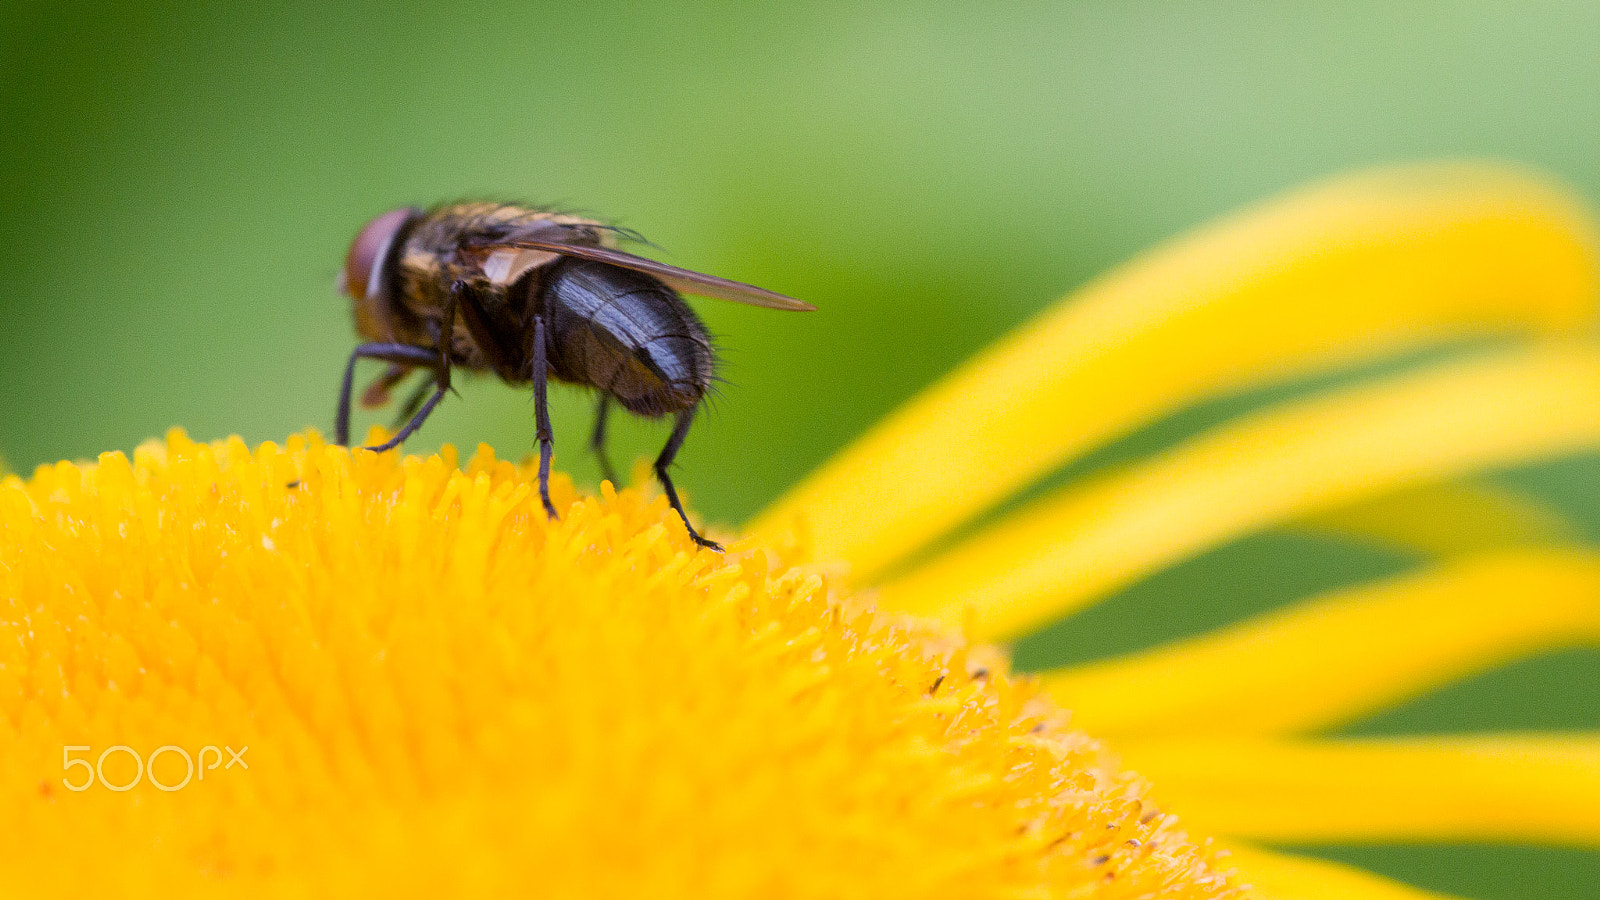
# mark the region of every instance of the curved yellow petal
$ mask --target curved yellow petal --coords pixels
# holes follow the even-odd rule
[[[1305,741],[1240,738],[1155,739],[1117,744],[1127,764],[1158,785],[1158,799],[1193,827],[1255,840],[1291,842],[1457,841],[1535,842],[1600,848],[1600,732],[1568,734],[1508,734],[1392,739]]]
[[[874,574],[1072,457],[1196,400],[1258,383],[1464,336],[1501,333],[1570,331],[1591,320],[1597,291],[1594,224],[1569,195],[1515,169],[1464,163],[1400,167],[1342,177],[1252,207],[1133,260],[1073,294],[900,409],[780,499],[750,526],[767,541],[799,530],[817,560],[845,560],[861,577]]]
[[[1161,567],[1261,527],[1416,484],[1458,477],[1483,468],[1540,458],[1600,444],[1600,348],[1561,344],[1522,349],[1446,364],[1275,407],[1223,426],[1121,473],[1050,494],[882,589],[881,600],[891,607],[966,624],[982,640],[1013,636],[1089,603]]]
[[[1048,673],[1043,681],[1056,698],[1073,711],[1076,725],[1102,736],[1196,734],[1264,735],[1329,727],[1418,694],[1428,688],[1543,649],[1600,640],[1600,553],[1528,551],[1471,558],[1430,571],[1334,593],[1206,635],[1115,659]]]
[[[1253,887],[1249,896],[1255,900],[1450,900],[1447,896],[1407,885],[1357,868],[1325,860],[1286,854],[1230,843],[1230,861],[1236,865],[1239,880]]]
[[[1418,486],[1335,509],[1321,510],[1291,523],[1289,527],[1310,533],[1368,541],[1431,557],[1450,557],[1516,547],[1575,545],[1582,540],[1577,526],[1558,510],[1538,499],[1489,482],[1449,482]]]

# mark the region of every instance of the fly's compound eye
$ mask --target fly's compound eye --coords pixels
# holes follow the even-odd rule
[[[342,284],[345,293],[357,300],[381,297],[386,289],[384,282],[386,260],[401,229],[422,213],[418,208],[408,207],[390,211],[373,219],[362,229],[349,248],[345,262]]]

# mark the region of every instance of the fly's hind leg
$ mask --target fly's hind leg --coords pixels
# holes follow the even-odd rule
[[[595,455],[604,479],[611,482],[614,488],[619,485],[606,450],[608,413],[610,405],[610,396],[602,393],[599,399],[594,428],[590,439],[590,449]]]
[[[690,536],[698,546],[719,552],[723,551],[721,545],[700,535],[690,523],[686,513],[669,475],[668,470],[687,435],[697,407],[690,407],[679,414],[667,443],[654,463],[654,470],[663,487],[672,509],[678,513]]]

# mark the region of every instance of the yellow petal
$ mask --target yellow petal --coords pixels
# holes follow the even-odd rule
[[[1574,545],[1581,540],[1576,526],[1562,513],[1542,501],[1501,486],[1480,482],[1450,482],[1422,485],[1344,507],[1320,511],[1292,523],[1291,527],[1313,533],[1365,540],[1432,557],[1448,557],[1522,546]]]
[[[1255,900],[1448,900],[1447,896],[1406,885],[1356,868],[1324,860],[1273,852],[1230,843],[1230,862],[1236,863],[1239,880],[1253,887],[1251,897]]]
[[[1325,741],[1234,738],[1155,739],[1118,744],[1126,762],[1160,787],[1159,798],[1191,825],[1255,840],[1294,842],[1455,841],[1530,842],[1600,847],[1600,732],[1570,734],[1521,734]]]
[[[1074,723],[1100,735],[1214,734],[1261,735],[1334,726],[1476,671],[1541,650],[1600,640],[1600,554],[1529,550],[1463,560],[1432,571],[1342,591],[1197,638],[1111,660],[1046,674],[1044,681],[1055,697],[1074,712]]]
[[[1119,474],[1055,493],[1031,505],[882,589],[881,600],[889,606],[968,625],[982,640],[1015,635],[1089,603],[1157,569],[1261,527],[1421,483],[1458,477],[1488,467],[1542,458],[1600,444],[1600,349],[1563,343],[1449,363],[1269,409],[1217,429]]]
[[[1203,397],[1413,347],[1481,334],[1569,331],[1591,320],[1596,293],[1595,226],[1569,196],[1517,171],[1485,165],[1438,164],[1388,169],[1335,179],[1231,216],[1132,261],[1082,289],[906,405],[779,500],[750,527],[769,541],[796,530],[804,534],[816,559],[848,561],[860,576],[870,576],[1082,452]]]

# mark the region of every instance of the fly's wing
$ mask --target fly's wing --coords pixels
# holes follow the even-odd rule
[[[781,294],[747,284],[684,269],[610,248],[521,238],[514,240],[496,241],[491,249],[508,248],[545,251],[607,264],[637,271],[656,277],[673,289],[684,293],[774,309],[798,311],[815,311],[814,306]]]

